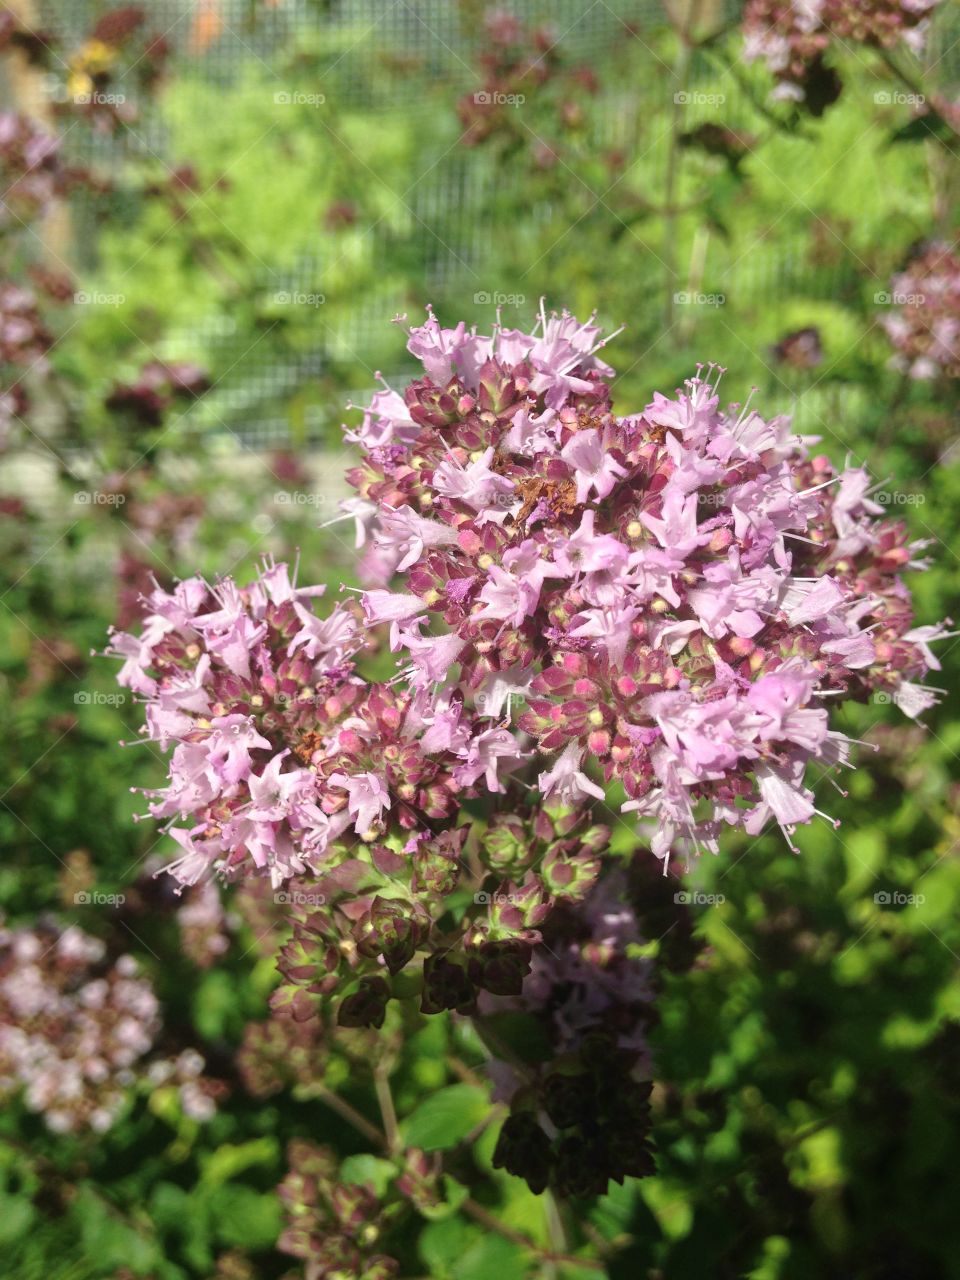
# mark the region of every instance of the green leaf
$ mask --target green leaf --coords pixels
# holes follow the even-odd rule
[[[155,1189],[150,1199],[148,1215],[164,1244],[166,1254],[173,1252],[171,1240],[181,1240],[184,1259],[198,1270],[203,1271],[211,1265],[210,1195],[200,1190],[188,1191],[175,1184],[162,1182]]]
[[[490,1103],[485,1090],[466,1084],[456,1084],[441,1090],[422,1102],[402,1124],[405,1144],[428,1151],[451,1149],[484,1120],[490,1109]]]
[[[183,1188],[168,1182],[161,1182],[155,1187],[151,1196],[149,1213],[152,1221],[161,1232],[178,1232],[182,1231],[190,1202],[190,1196]]]
[[[209,1186],[219,1186],[252,1166],[273,1163],[277,1160],[278,1150],[277,1141],[269,1136],[238,1145],[224,1144],[202,1160],[201,1182]]]
[[[607,1194],[599,1198],[590,1215],[590,1219],[608,1240],[620,1234],[628,1232],[638,1207],[639,1189],[637,1181],[630,1179],[621,1184],[611,1183]],[[648,1222],[655,1227],[655,1220],[650,1215]]]
[[[456,1270],[457,1280],[505,1280],[527,1280],[530,1274],[528,1263],[529,1253],[511,1242],[495,1234],[488,1234],[467,1250],[462,1256]]]
[[[452,1217],[445,1220],[432,1222],[419,1234],[418,1251],[433,1280],[452,1280],[460,1260],[471,1246],[481,1238],[481,1230],[461,1217]]]
[[[206,1039],[215,1040],[225,1037],[236,1006],[234,981],[229,973],[219,970],[213,970],[201,976],[194,993],[194,1020],[199,1031]]]
[[[447,1218],[456,1213],[469,1193],[469,1188],[458,1182],[448,1174],[443,1174],[442,1179],[444,1197],[443,1201],[435,1206],[425,1206],[418,1210],[422,1216],[432,1221],[438,1221]]]
[[[275,1243],[281,1231],[282,1219],[280,1202],[273,1193],[260,1193],[247,1186],[233,1184],[220,1187],[211,1198],[212,1219],[217,1238],[226,1245],[255,1249],[267,1249]]]
[[[393,1162],[368,1154],[362,1153],[347,1157],[342,1163],[338,1177],[340,1182],[370,1186],[378,1197],[383,1197],[389,1184],[397,1174],[397,1169]]]
[[[113,1209],[89,1186],[81,1187],[74,1205],[77,1219],[81,1225],[80,1236],[83,1249],[106,1268],[128,1267],[135,1275],[143,1275],[154,1266],[161,1256],[154,1240],[147,1239]]]
[[[0,1198],[0,1246],[9,1244],[25,1233],[34,1221],[35,1212],[28,1197],[3,1194]]]

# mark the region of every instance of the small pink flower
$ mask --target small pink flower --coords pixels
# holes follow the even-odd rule
[[[373,773],[367,772],[350,777],[337,772],[328,779],[331,785],[343,788],[348,792],[348,810],[355,819],[355,832],[362,835],[371,829],[384,811],[389,810],[391,803],[388,791],[382,779]]]
[[[561,457],[574,471],[576,483],[576,498],[578,503],[585,503],[592,492],[597,500],[602,500],[612,492],[619,478],[627,474],[626,468],[615,460],[610,451],[610,435],[608,431],[602,435],[597,429],[589,429],[576,433],[561,451]]]

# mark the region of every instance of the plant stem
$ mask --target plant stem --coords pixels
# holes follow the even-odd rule
[[[683,130],[685,88],[689,74],[691,51],[683,33],[679,32],[680,40],[673,76],[674,92],[671,107],[671,119],[664,185],[665,204],[667,211],[664,221],[662,249],[665,272],[665,282],[664,319],[667,329],[672,327],[674,316],[674,297],[677,287],[676,224],[675,210],[680,158],[680,137]]]
[[[389,1068],[381,1062],[374,1070],[374,1084],[383,1119],[384,1131],[380,1130],[349,1103],[324,1086],[320,1086],[316,1096],[376,1146],[395,1156],[403,1149],[389,1082]],[[532,1238],[508,1226],[478,1202],[468,1197],[461,1206],[466,1213],[487,1228],[511,1242],[534,1253],[539,1261],[575,1264],[591,1270],[604,1271],[602,1262],[567,1255],[562,1225],[558,1222],[557,1235],[550,1226],[551,1244],[556,1240],[560,1247],[556,1250],[544,1251]],[[559,1212],[554,1202],[553,1212]],[[551,1210],[547,1208],[548,1222]]]
[[[552,1191],[548,1189],[543,1193],[544,1215],[552,1254],[564,1254],[567,1250],[567,1242],[559,1205]],[[555,1265],[551,1262],[545,1268],[545,1275],[552,1278],[556,1276],[557,1270]]]
[[[397,1155],[401,1148],[399,1129],[389,1079],[389,1065],[381,1060],[374,1069],[373,1075],[374,1085],[382,1119],[387,1149],[391,1155]]]
[[[493,1215],[483,1206],[471,1198],[466,1198],[461,1206],[466,1213],[487,1228],[513,1243],[534,1253],[541,1262],[552,1263],[566,1263],[597,1271],[604,1271],[604,1265],[596,1260],[578,1257],[564,1252],[544,1251],[531,1238],[507,1225]]]
[[[384,1134],[379,1130],[356,1109],[337,1094],[324,1086],[319,1086],[317,1095],[321,1101],[355,1128],[376,1145],[382,1148],[387,1148],[387,1140]]]
[[[480,1087],[485,1083],[481,1078],[471,1067],[453,1054],[446,1057],[446,1064],[455,1075],[463,1082]]]
[[[462,1202],[462,1208],[478,1222],[497,1234],[519,1246],[539,1252],[537,1245],[529,1237],[505,1224],[476,1201],[469,1197]]]

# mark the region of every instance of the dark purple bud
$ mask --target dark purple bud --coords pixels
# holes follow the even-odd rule
[[[471,1013],[475,1006],[475,988],[463,966],[438,955],[428,957],[424,964],[421,1011],[426,1014],[438,1013],[451,1008],[463,1013]]]
[[[548,1136],[531,1113],[522,1113],[509,1116],[503,1125],[493,1156],[493,1166],[525,1179],[531,1190],[536,1194],[541,1194],[549,1184],[552,1151]]]
[[[378,1028],[383,1025],[387,1003],[390,997],[390,990],[385,980],[377,977],[362,979],[358,990],[344,999],[340,1006],[337,1021],[340,1026]]]

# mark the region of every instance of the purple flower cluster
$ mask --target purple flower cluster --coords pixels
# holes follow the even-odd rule
[[[323,1079],[324,1071],[329,1059],[329,1046],[319,1019],[297,1020],[290,1005],[273,1011],[267,1020],[248,1023],[244,1031],[243,1042],[237,1054],[237,1066],[245,1088],[256,1098],[266,1098],[287,1087],[295,1086],[308,1087]]]
[[[408,342],[426,372],[404,392],[379,391],[353,438],[366,453],[349,477],[359,493],[350,510],[369,532],[379,569],[400,576],[400,591],[369,589],[362,598],[368,624],[387,623],[411,690],[437,707],[431,741],[452,742],[467,707],[490,728],[473,749],[492,760],[485,786],[495,792],[502,769],[536,757],[540,796],[570,805],[602,800],[610,783],[624,787],[623,809],[649,821],[652,848],[665,862],[674,852],[715,851],[725,825],[758,833],[772,818],[787,835],[818,812],[805,774],[812,763],[827,771],[848,763],[849,740],[829,727],[828,706],[883,690],[913,716],[936,700],[922,676],[935,662],[927,643],[944,633],[914,624],[900,571],[923,564],[901,523],[880,519],[863,469],[836,470],[777,418],[767,422],[748,406],[721,410],[713,366],[671,397],[657,394],[641,413],[619,418],[613,413],[596,325],[543,314],[535,331],[443,329],[431,315]]]
[[[148,699],[147,732],[165,748],[175,740],[169,785],[149,807],[154,817],[191,816],[195,825],[171,830],[186,852],[175,869],[183,883],[193,883],[216,866],[227,875],[255,868],[269,872],[275,885],[325,863],[328,848],[347,832],[363,837],[381,832],[388,812],[415,842],[429,834],[416,815],[439,821],[455,815],[454,797],[484,774],[494,782],[499,742],[483,739],[473,752],[465,724],[454,743],[448,730],[430,733],[426,701],[386,685],[367,685],[354,674],[351,657],[361,646],[361,629],[354,609],[339,605],[323,620],[308,605],[324,589],[294,587],[283,564],[267,566],[253,584],[242,590],[229,578],[211,589],[200,579],[187,580],[169,594],[158,587],[150,596],[142,636],[115,633],[110,651],[126,658],[119,680]]]
[[[344,1280],[389,1280],[400,1271],[396,1260],[380,1252],[380,1241],[386,1224],[383,1208],[371,1187],[338,1179],[338,1159],[331,1149],[303,1139],[294,1139],[287,1146],[289,1172],[278,1190],[287,1218],[287,1224],[278,1242],[278,1250],[308,1263],[305,1274],[318,1280],[340,1278]]]
[[[884,519],[863,469],[836,470],[779,418],[767,421],[747,405],[721,409],[714,366],[634,415],[615,415],[597,325],[543,312],[534,331],[443,329],[431,313],[407,344],[425,370],[402,394],[383,388],[348,437],[362,449],[342,518],[354,520],[369,588],[319,615],[320,586],[300,586],[285,565],[267,561],[251,584],[193,578],[145,596],[140,633],[113,631],[108,652],[124,660],[118,679],[146,702],[145,735],[170,755],[167,785],[148,793],[150,815],[164,822],[182,852],[168,867],[182,886],[206,886],[213,875],[273,891],[273,910],[260,894],[284,983],[271,999],[272,1020],[247,1032],[243,1072],[261,1095],[318,1071],[332,1027],[383,1028],[393,1001],[418,999],[421,1012],[471,1015],[486,1035],[503,1013],[538,1023],[543,1061],[518,1063],[494,1047],[494,1073],[512,1107],[496,1160],[537,1189],[584,1195],[651,1168],[645,1028],[650,1016],[649,965],[632,948],[672,930],[661,909],[648,925],[636,917],[659,900],[648,879],[638,897],[632,864],[615,869],[600,811],[609,802],[638,817],[647,860],[665,871],[670,858],[717,850],[726,826],[756,834],[773,821],[787,837],[818,813],[808,771],[848,766],[851,741],[828,723],[832,705],[881,693],[915,717],[936,699],[924,682],[942,627],[915,626],[901,571],[923,565],[902,524]],[[221,922],[206,888],[193,911],[201,937],[219,938]]]
[[[0,222],[0,242],[6,244],[9,236],[15,248],[33,231],[30,224],[44,217],[57,195],[64,190],[69,176],[59,162],[59,139],[45,132],[26,116],[12,112],[0,113]],[[23,419],[30,407],[29,380],[48,373],[47,355],[54,341],[40,310],[37,296],[32,288],[7,282],[0,285],[0,452],[7,447],[16,422]],[[61,303],[73,294],[69,282],[42,267],[35,266],[29,271],[43,293]]]
[[[38,296],[32,287],[3,282],[0,286],[0,451],[6,447],[15,426],[22,421],[30,410],[35,383],[49,374],[50,366],[48,355],[53,346],[54,339],[42,313]],[[48,283],[37,273],[41,285]]]
[[[186,362],[168,364],[152,359],[144,365],[133,383],[116,383],[104,401],[106,408],[112,412],[127,414],[134,425],[143,428],[162,426],[165,417],[178,401],[190,401],[199,397],[210,387],[209,377],[199,366]]]
[[[746,60],[763,59],[778,82],[776,97],[827,105],[839,94],[839,83],[834,72],[824,66],[824,56],[834,39],[842,45],[859,44],[890,48],[902,41],[917,53],[923,48],[930,16],[941,0],[748,0],[743,17]]]
[[[893,277],[890,295],[895,309],[881,321],[896,351],[894,364],[914,379],[926,380],[945,375],[952,378],[960,377],[960,254],[946,242],[933,242],[922,247],[902,271]]]
[[[227,950],[230,943],[230,927],[232,923],[225,910],[223,898],[215,881],[209,879],[186,890],[176,912],[181,946],[184,952],[199,969],[211,967]]]
[[[409,339],[426,372],[404,392],[379,391],[352,437],[365,452],[350,478],[360,495],[346,504],[385,584],[319,618],[311,606],[323,588],[295,586],[285,565],[267,564],[249,587],[193,579],[148,595],[142,634],[113,633],[110,652],[125,658],[119,681],[147,700],[147,736],[172,753],[168,785],[151,795],[150,814],[167,822],[183,854],[170,868],[182,883],[268,874],[275,890],[295,876],[296,936],[286,956],[287,979],[315,995],[360,982],[340,1014],[354,1024],[379,1025],[390,991],[385,980],[425,949],[424,1009],[472,1008],[478,990],[516,993],[539,929],[558,899],[583,897],[596,877],[607,834],[589,816],[613,783],[622,787],[621,811],[638,815],[658,858],[717,850],[726,825],[756,834],[773,819],[787,836],[818,813],[806,771],[848,765],[850,741],[829,726],[829,706],[880,691],[914,716],[936,699],[922,681],[942,629],[914,626],[900,571],[922,563],[902,524],[882,519],[862,469],[836,471],[777,419],[767,422],[748,407],[721,410],[713,370],[628,418],[614,415],[596,325],[544,314],[534,332],[443,330],[432,316]],[[398,659],[393,680],[368,683],[355,667],[381,624]],[[469,886],[480,908],[464,915],[455,953],[434,926],[451,894]],[[465,801],[481,805],[482,830],[464,821]],[[467,837],[481,850],[463,881]]]
[[[52,336],[46,327],[38,309],[36,296],[31,289],[10,283],[0,284],[0,366],[16,366],[22,369],[35,368],[43,372],[47,366],[47,355],[52,345]]]
[[[119,681],[147,700],[146,734],[171,754],[168,786],[150,794],[150,815],[165,820],[183,855],[168,867],[183,885],[197,885],[216,872],[224,878],[268,877],[294,928],[279,957],[287,985],[275,1002],[301,1020],[318,1012],[315,996],[343,995],[338,1015],[343,1025],[380,1026],[393,991],[389,980],[421,953],[421,1006],[424,1012],[473,1008],[478,991],[518,994],[543,922],[556,902],[583,896],[595,879],[608,834],[579,802],[544,801],[517,769],[538,764],[530,743],[466,705],[463,695],[363,680],[354,667],[366,639],[358,604],[338,605],[323,619],[311,607],[321,588],[297,588],[284,565],[267,564],[254,582],[242,590],[228,578],[212,588],[198,578],[149,593],[142,634],[113,633],[110,652],[125,659]],[[453,929],[442,922],[455,894],[471,889],[474,901]],[[487,805],[482,836],[463,822],[463,801]]]
[[[648,1139],[651,1063],[647,1034],[654,1003],[654,961],[630,955],[644,941],[625,872],[618,867],[606,873],[584,901],[554,914],[544,931],[544,946],[534,953],[530,974],[519,997],[481,996],[478,1028],[495,1055],[490,1065],[496,1097],[511,1104],[511,1114],[501,1133],[493,1163],[525,1178],[537,1193],[552,1185],[563,1195],[604,1194],[608,1180],[653,1173],[653,1159]],[[520,1015],[535,1025],[545,1048],[540,1063],[497,1058],[499,1018]]]
[[[484,45],[479,59],[483,87],[463,96],[456,105],[463,132],[461,140],[466,146],[476,146],[497,138],[507,147],[525,147],[539,168],[551,168],[563,152],[565,136],[574,133],[585,124],[587,100],[598,92],[599,80],[590,65],[568,66],[558,56],[558,34],[544,27],[528,27],[503,10],[493,10],[484,15],[483,29]],[[516,107],[521,106],[533,94],[544,108],[535,137],[518,122]],[[540,136],[539,129],[550,133],[549,139]]]
[[[0,188],[3,192],[3,200],[0,204],[0,231],[14,230],[43,216],[62,187],[59,161],[59,140],[39,127],[27,116],[13,112],[2,112],[0,116]]]
[[[42,1114],[49,1129],[59,1133],[89,1129],[102,1133],[112,1126],[136,1082],[144,1081],[153,1086],[171,1082],[178,1087],[183,1110],[197,1119],[208,1119],[215,1109],[216,1087],[202,1076],[204,1061],[198,1053],[188,1050],[174,1059],[149,1058],[161,1028],[159,1004],[149,981],[138,974],[136,962],[127,954],[109,962],[103,943],[75,928],[40,927],[36,929],[0,928],[0,1096],[22,1095],[27,1109]]]

